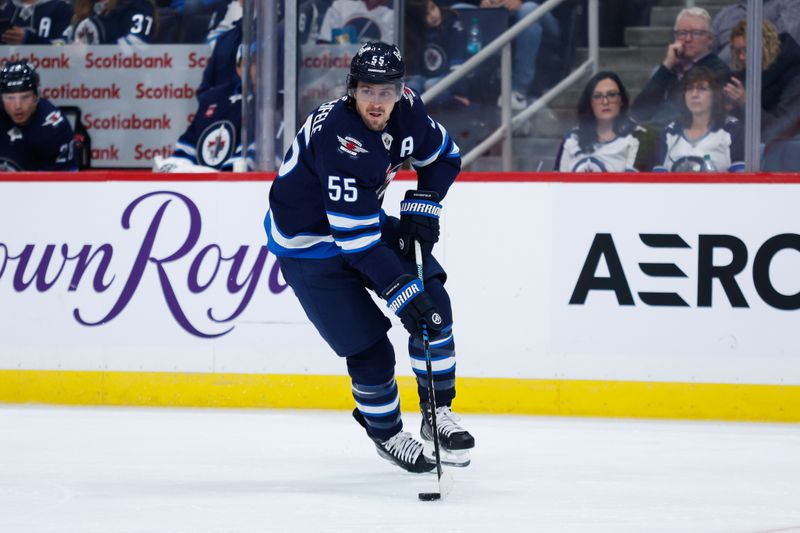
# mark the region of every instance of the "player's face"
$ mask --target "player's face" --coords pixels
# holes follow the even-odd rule
[[[675,35],[675,39],[683,44],[682,58],[689,60],[693,60],[698,59],[710,52],[713,37],[703,18],[692,15],[685,15],[678,20],[674,30]]]
[[[373,84],[362,82],[358,82],[355,91],[355,99],[357,112],[370,130],[375,131],[381,131],[385,128],[398,97],[399,87],[393,84]]]
[[[591,103],[593,112],[598,122],[609,122],[615,120],[619,115],[621,111],[621,95],[619,87],[614,80],[607,78],[598,82],[593,91]]]
[[[713,91],[707,81],[700,81],[687,87],[684,94],[686,105],[693,115],[710,114],[712,108],[713,98]]]
[[[28,91],[24,92],[2,94],[3,105],[6,112],[11,118],[14,123],[21,126],[27,124],[36,109],[38,98],[33,91]]]

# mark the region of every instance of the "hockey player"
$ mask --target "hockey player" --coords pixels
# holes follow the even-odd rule
[[[26,44],[63,44],[66,40],[65,33],[69,27],[73,12],[70,4],[62,0],[8,0],[0,10],[0,16],[4,23],[0,22],[0,41],[5,44],[13,45]]]
[[[152,0],[75,0],[74,9],[75,24],[67,31],[71,41],[86,44],[118,44],[128,50],[140,45],[153,42],[156,35],[158,21],[156,8]]]
[[[154,172],[185,172],[196,173],[222,171],[232,171],[238,162],[243,162],[241,140],[242,106],[242,86],[241,82],[243,46],[241,44],[237,53],[235,80],[223,85],[216,86],[200,95],[197,112],[187,130],[178,140],[173,155],[165,159],[156,156],[154,163]],[[255,77],[255,61],[251,65],[251,80]]]
[[[455,352],[450,301],[444,286],[446,274],[431,252],[439,237],[440,204],[460,169],[460,153],[444,127],[429,117],[419,96],[404,86],[405,64],[397,47],[381,42],[368,42],[352,58],[346,97],[320,105],[307,119],[285,157],[269,195],[269,209],[264,221],[270,251],[277,256],[284,278],[293,289],[309,319],[338,356],[345,357],[356,407],[352,414],[365,429],[381,456],[411,472],[426,472],[436,467],[423,451],[423,445],[403,429],[394,372],[395,356],[386,332],[392,325],[370,296],[368,289],[380,295],[409,332],[409,352],[416,377],[423,419],[421,430],[423,440],[432,441],[424,355],[420,333],[423,322],[431,333],[431,355],[434,366],[436,414],[445,463],[466,467],[475,439],[459,425],[450,407],[455,395]],[[386,215],[381,208],[384,193],[403,162],[409,157],[418,175],[418,190],[408,191],[401,205],[401,220]],[[415,276],[414,241],[420,242],[424,259],[424,286]]]
[[[73,130],[57,108],[48,101],[38,97],[39,76],[27,61],[6,62],[0,71],[0,93],[4,107],[0,115],[0,170],[9,171],[77,171],[74,149]]]

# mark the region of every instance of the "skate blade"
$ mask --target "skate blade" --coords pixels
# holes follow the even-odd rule
[[[465,467],[469,465],[471,461],[470,453],[469,450],[451,450],[440,446],[441,463],[444,465],[454,467]],[[432,442],[424,441],[424,448],[423,453],[425,457],[431,461],[435,461],[434,446]]]

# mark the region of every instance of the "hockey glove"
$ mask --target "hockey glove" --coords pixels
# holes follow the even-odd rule
[[[404,274],[391,283],[381,294],[388,302],[387,306],[399,317],[406,330],[413,336],[421,330],[421,324],[425,322],[431,334],[442,329],[443,321],[432,298],[425,292],[421,281],[408,274]]]
[[[406,192],[405,198],[401,203],[400,220],[398,230],[400,235],[399,244],[402,255],[412,256],[414,248],[413,241],[418,241],[421,246],[423,257],[430,255],[434,244],[439,241],[440,231],[439,217],[442,207],[438,202],[439,196],[437,192],[431,191],[410,190]]]

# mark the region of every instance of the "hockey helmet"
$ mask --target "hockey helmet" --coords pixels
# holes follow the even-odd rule
[[[0,93],[12,93],[25,92],[31,90],[38,96],[39,76],[34,67],[26,61],[15,61],[13,62],[6,62],[0,71]]]
[[[352,60],[347,82],[348,90],[353,90],[359,81],[378,84],[402,84],[405,73],[405,63],[397,46],[381,42],[374,41],[363,44]]]

